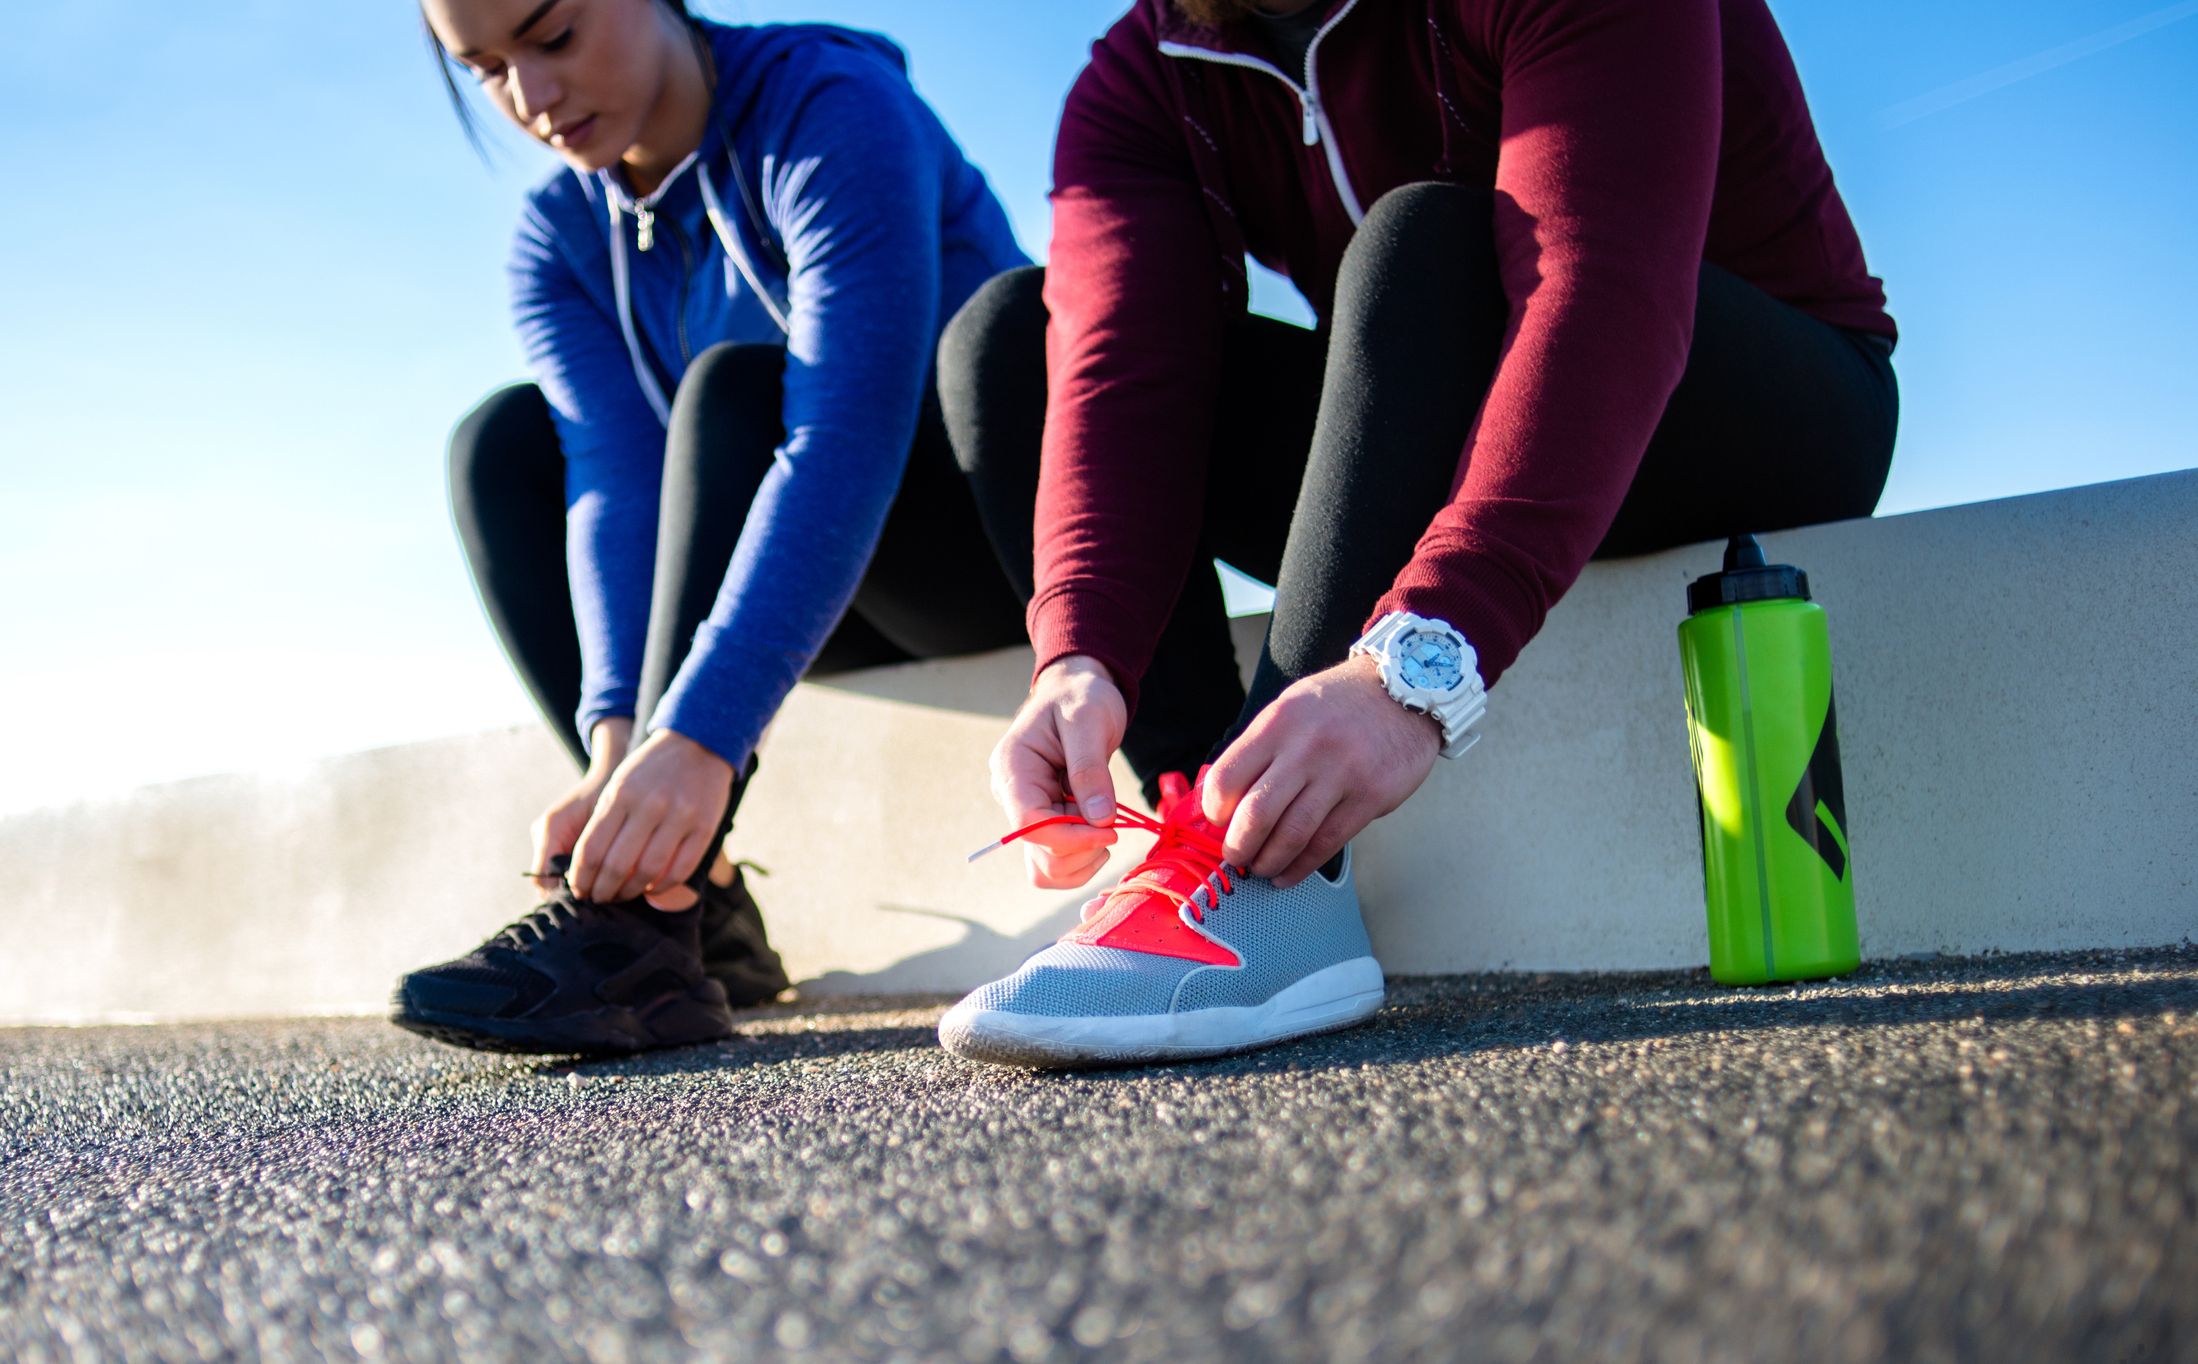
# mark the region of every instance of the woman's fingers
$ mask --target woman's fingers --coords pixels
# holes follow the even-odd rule
[[[641,873],[642,884],[640,892],[653,907],[669,913],[691,908],[700,896],[686,884],[694,874],[709,833],[698,827],[691,826],[674,842],[670,852],[657,862],[644,855]]]
[[[549,871],[549,860],[553,854],[548,826],[549,816],[536,820],[530,831],[533,850],[530,868],[538,892],[546,895],[554,892],[557,884],[557,877]]]
[[[617,898],[622,900],[641,897],[646,891],[678,885],[693,869],[693,851],[703,836],[692,818],[674,818],[658,824],[650,834],[627,879],[618,887]]]
[[[574,855],[574,892],[582,898],[603,902],[629,899],[640,892],[641,882],[636,873],[653,837],[662,829],[673,806],[658,793],[614,787],[578,841]]]
[[[605,903],[617,898],[616,892],[627,879],[641,850],[645,847],[648,829],[634,830],[635,819],[616,800],[592,820],[576,846],[570,880],[576,897]]]
[[[731,784],[731,766],[702,746],[670,730],[656,731],[621,763],[575,845],[571,878],[574,893],[586,899],[609,902],[637,898],[651,885],[668,891],[692,873],[721,817]]]
[[[537,819],[529,829],[534,854],[530,866],[538,890],[544,894],[554,893],[559,876],[550,867],[551,860],[559,856],[570,856],[587,817],[593,806],[592,796],[584,805],[576,804],[573,794],[569,795]]]

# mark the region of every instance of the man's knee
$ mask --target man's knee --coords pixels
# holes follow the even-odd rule
[[[1466,263],[1493,270],[1496,194],[1482,187],[1441,182],[1416,182],[1388,191],[1373,204],[1346,249],[1340,269],[1342,279],[1410,278],[1414,272]]]
[[[1341,259],[1336,286],[1335,325],[1338,337],[1432,337],[1453,334],[1460,325],[1485,336],[1500,336],[1508,310],[1495,252],[1495,223],[1500,211],[1497,195],[1482,187],[1425,182],[1402,186],[1382,196],[1368,212]]]

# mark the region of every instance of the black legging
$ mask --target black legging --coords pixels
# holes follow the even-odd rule
[[[1249,694],[1240,686],[1217,577],[1194,571],[1158,643],[1123,750],[1152,799],[1159,774],[1209,761],[1290,683],[1340,662],[1452,488],[1458,457],[1498,363],[1509,307],[1498,278],[1490,191],[1428,183],[1400,188],[1378,200],[1344,254],[1331,324],[1323,334],[1248,316],[1227,337],[1199,558],[1215,557],[1277,587],[1272,619]],[[1870,514],[1888,474],[1897,418],[1897,392],[1886,342],[1824,324],[1715,266],[1703,265],[1690,358],[1599,557]],[[995,278],[963,307],[942,338],[940,388],[946,424],[1004,568],[1026,601],[1032,593],[1033,516],[1046,394],[1042,270],[1032,267]]]
[[[565,562],[565,493],[563,456],[546,402],[534,384],[497,391],[461,422],[451,439],[449,472],[454,519],[484,607],[513,665],[552,727],[583,768],[588,757],[574,726],[581,685],[580,655]],[[776,347],[726,344],[706,349],[690,366],[675,395],[666,440],[653,594],[635,719],[637,736],[678,670],[724,579],[748,509],[780,443],[783,352]],[[853,604],[808,672],[813,676],[917,658],[976,652],[1023,641],[1020,609],[983,536],[974,502],[948,448],[935,403],[927,401],[898,494]]]

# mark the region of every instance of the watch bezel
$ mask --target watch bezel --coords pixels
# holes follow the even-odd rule
[[[1480,733],[1472,728],[1486,712],[1486,687],[1480,678],[1478,655],[1462,632],[1445,621],[1402,611],[1386,614],[1350,648],[1353,655],[1365,653],[1375,660],[1378,677],[1386,693],[1403,708],[1434,720],[1443,734],[1442,756],[1448,758],[1460,755],[1479,741]],[[1448,637],[1458,652],[1459,680],[1455,686],[1445,689],[1415,686],[1402,679],[1401,652],[1405,635],[1423,633]]]

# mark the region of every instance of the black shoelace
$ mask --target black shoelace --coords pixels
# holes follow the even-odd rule
[[[559,890],[524,916],[501,930],[494,938],[523,953],[569,928],[578,925],[595,905],[574,895],[561,867],[542,874],[555,876],[559,883]],[[529,880],[536,879],[536,872],[520,873]]]

